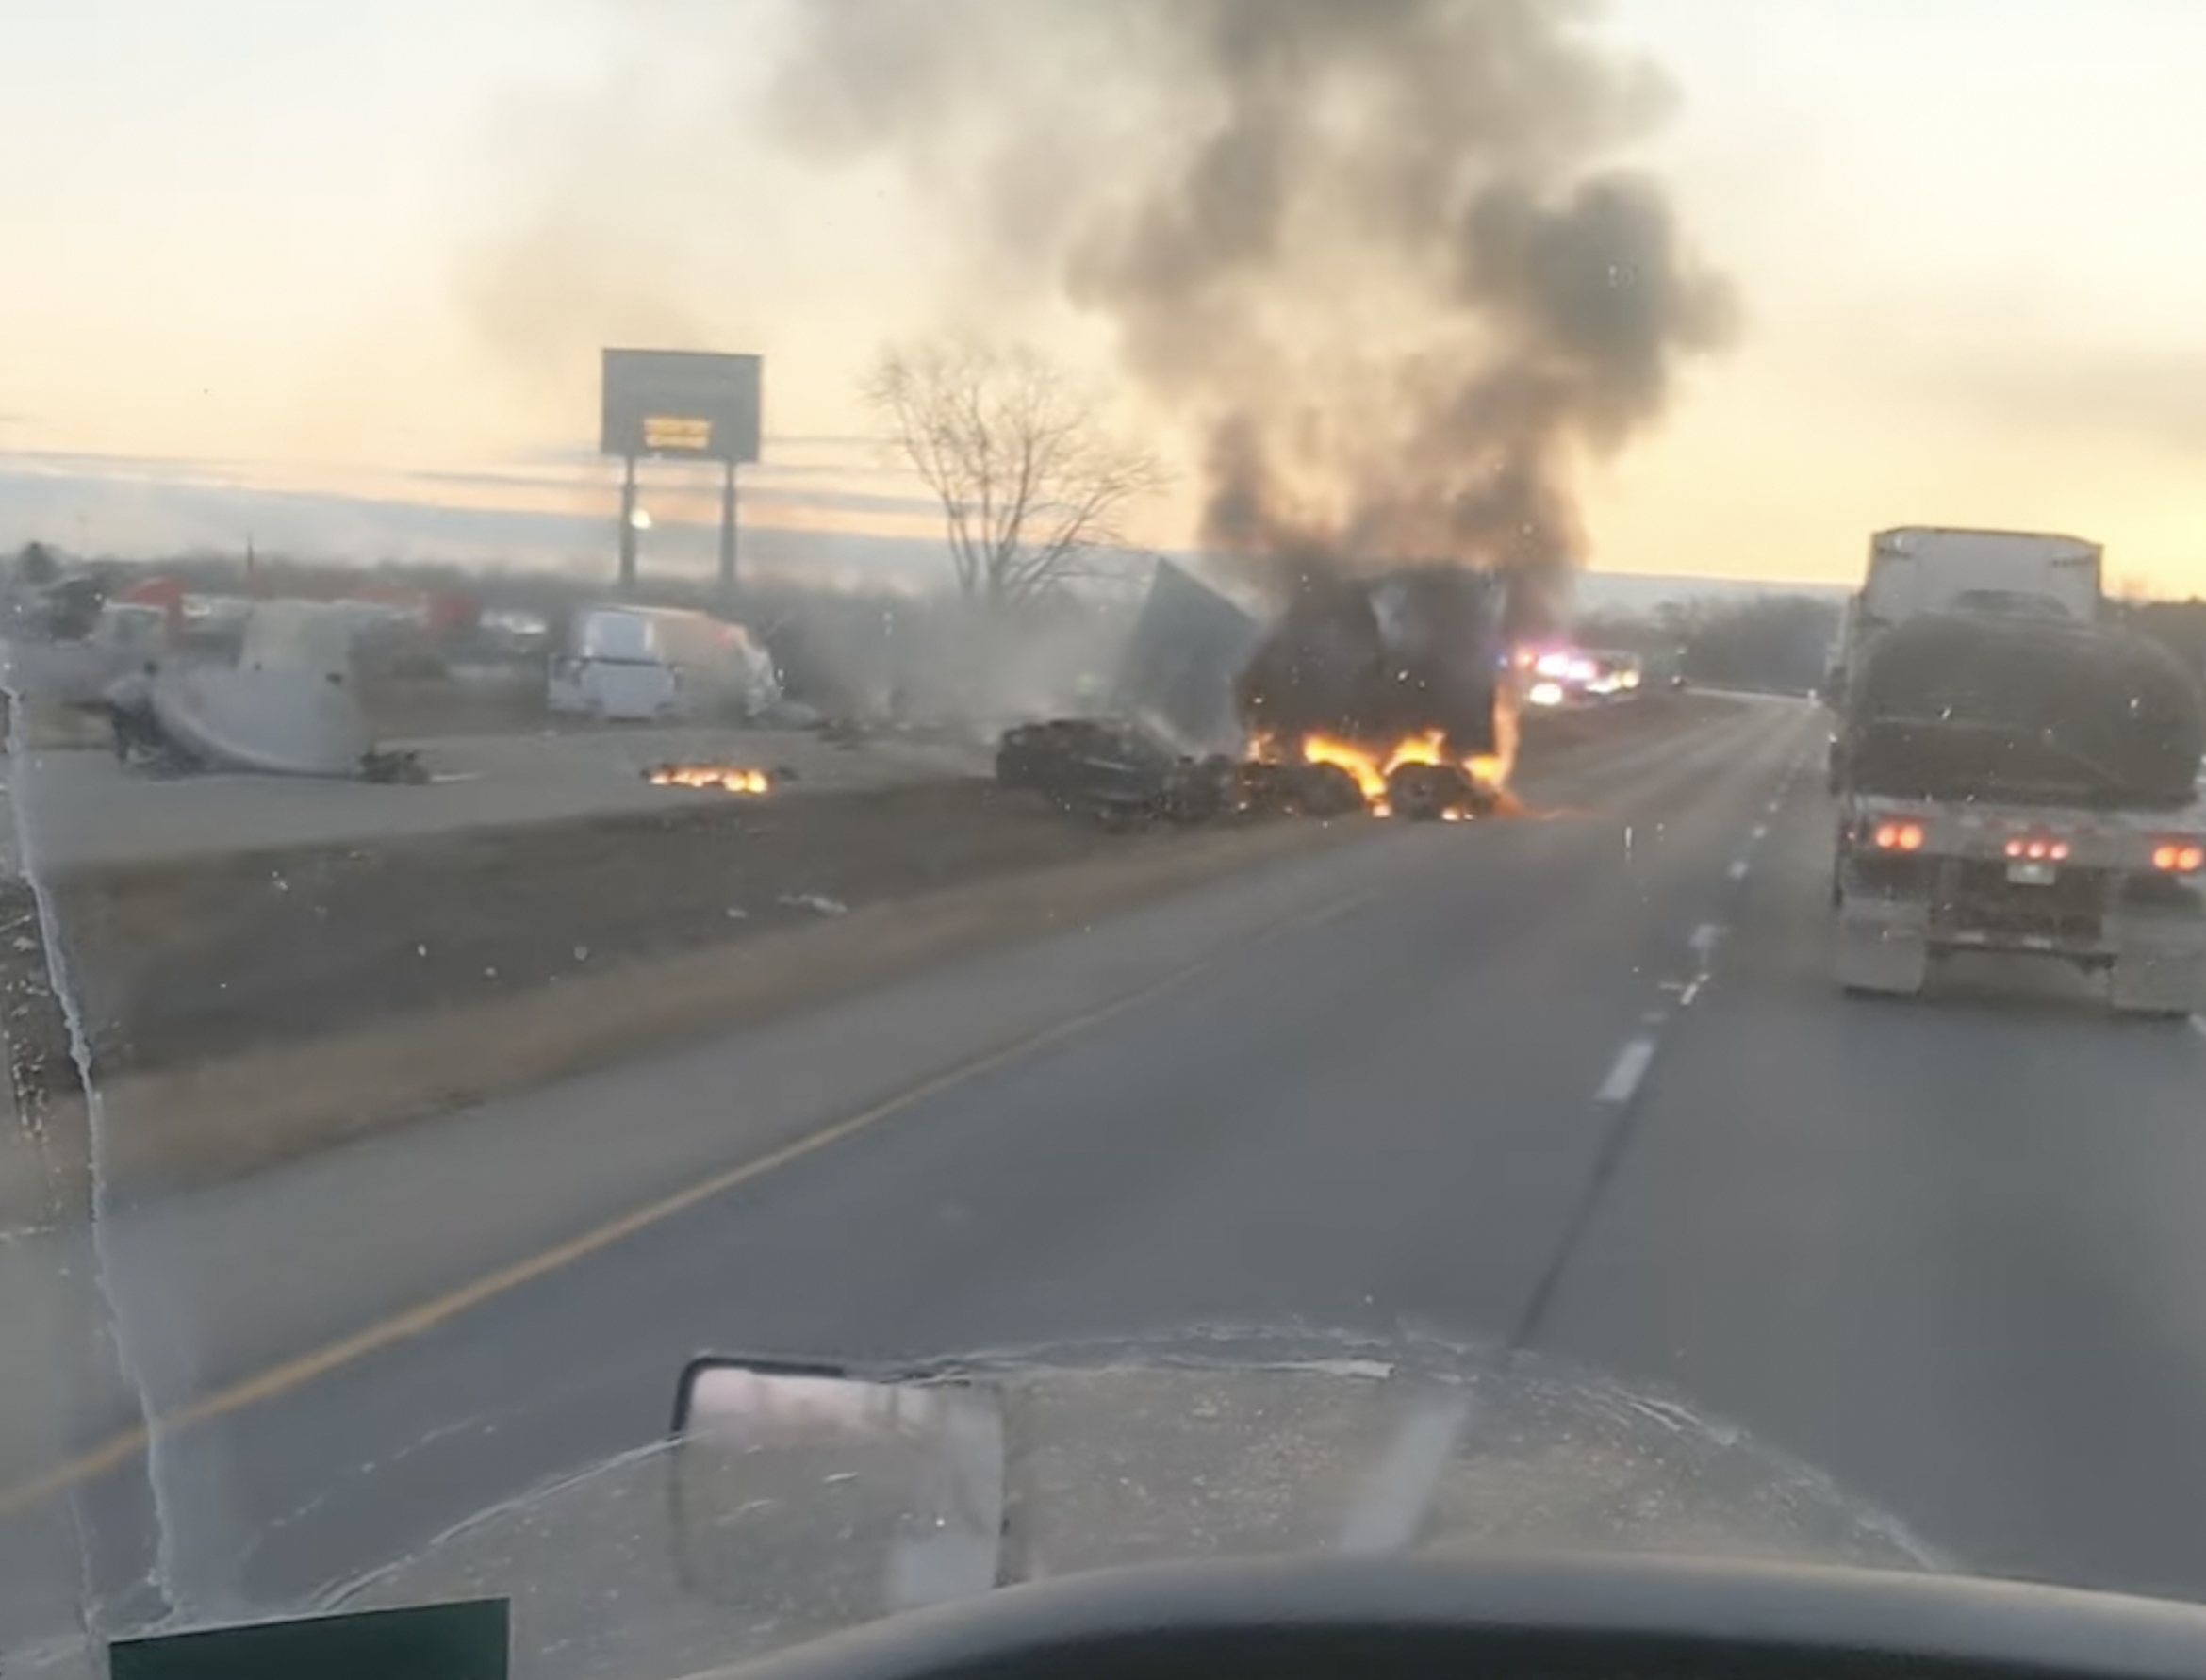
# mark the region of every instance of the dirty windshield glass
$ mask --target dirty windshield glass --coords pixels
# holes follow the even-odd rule
[[[334,1607],[509,1597],[518,1672],[666,1680],[996,1579],[1225,1551],[1604,1547],[1796,1555],[2206,1598],[2206,509],[2193,488],[2206,239],[2178,209],[2206,154],[2191,102],[2206,12],[2138,0],[397,0],[376,7],[91,0],[0,27],[0,1673],[96,1673],[108,1640]],[[782,1361],[827,1384],[976,1370],[1064,1398],[1039,1445],[1015,1408],[950,1470],[908,1441],[846,1467],[767,1452],[762,1414],[737,1417],[725,1464],[668,1442],[680,1374],[705,1353]],[[992,1555],[991,1500],[1021,1513],[1011,1563]],[[1325,1375],[1273,1406],[1276,1368]]]

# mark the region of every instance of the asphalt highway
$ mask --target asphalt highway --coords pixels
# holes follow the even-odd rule
[[[86,1571],[108,1592],[156,1562],[195,1615],[293,1603],[531,1485],[662,1431],[677,1369],[702,1348],[886,1358],[1230,1322],[1427,1328],[1658,1385],[1809,1461],[1972,1570],[2206,1595],[2206,1037],[2192,1027],[2116,1023],[2075,981],[1986,961],[1914,1005],[1844,1000],[1827,980],[1828,804],[1819,783],[1820,715],[1801,702],[1747,700],[1672,736],[1584,748],[1527,782],[1528,819],[1377,832],[1372,839],[765,1030],[367,1144],[154,1211],[107,1233],[107,1285],[163,1431],[151,1460],[167,1542],[149,1554],[149,1468],[110,1392],[85,1402],[0,1500],[0,1571],[55,1584],[14,1613],[40,1616]]]

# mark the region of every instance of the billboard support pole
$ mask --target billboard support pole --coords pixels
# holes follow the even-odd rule
[[[725,462],[719,538],[718,566],[719,589],[724,598],[733,599],[735,593],[737,575],[737,467],[733,459]]]
[[[723,474],[717,586],[722,598],[733,598],[738,586],[738,492],[740,465],[760,459],[762,356],[751,354],[605,348],[602,352],[599,453],[624,460],[618,583],[623,595],[636,591],[638,528],[650,528],[650,517],[636,506],[636,471],[639,459],[721,463]]]
[[[636,522],[637,503],[636,455],[630,453],[623,457],[624,465],[620,518],[618,589],[623,596],[634,595],[637,582],[637,556],[638,535]]]

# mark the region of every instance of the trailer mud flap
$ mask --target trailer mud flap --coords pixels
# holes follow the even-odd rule
[[[1919,995],[1925,986],[1929,966],[1927,918],[1920,905],[1842,893],[1836,930],[1835,969],[1837,981],[1847,991],[1910,996]]]
[[[2122,1013],[2172,1016],[2206,1010],[2206,922],[2188,915],[2152,918],[2125,917],[2112,925],[2117,955],[2110,969],[2109,1000],[2114,1009]]]

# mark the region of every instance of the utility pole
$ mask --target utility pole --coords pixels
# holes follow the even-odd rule
[[[636,456],[632,453],[624,456],[624,471],[619,525],[619,552],[618,593],[625,598],[635,594],[637,580],[637,506]]]
[[[718,586],[723,602],[732,601],[736,592],[737,581],[737,467],[733,459],[725,461],[718,557]]]

